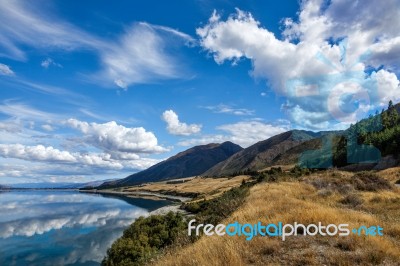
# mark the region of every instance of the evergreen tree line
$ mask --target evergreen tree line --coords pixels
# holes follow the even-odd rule
[[[376,161],[379,152],[381,156],[392,155],[398,157],[400,153],[400,117],[398,112],[392,101],[389,101],[388,108],[376,113],[375,115],[371,115],[367,118],[360,121],[353,125],[340,136],[336,139],[333,151],[333,162],[334,166],[344,166],[350,163],[364,162],[369,161]]]

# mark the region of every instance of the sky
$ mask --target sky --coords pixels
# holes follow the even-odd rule
[[[372,113],[387,106],[389,100],[400,102],[399,74],[400,50],[400,0],[389,0],[384,2],[331,0],[285,1],[231,1],[227,0],[157,1],[107,1],[103,0],[69,1],[64,0],[46,1],[0,0],[0,184],[43,182],[80,182],[125,177],[195,145],[230,141],[245,147],[290,129],[301,129],[314,131],[343,129]]]

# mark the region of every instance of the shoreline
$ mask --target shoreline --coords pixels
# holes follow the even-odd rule
[[[82,193],[103,194],[110,194],[127,196],[144,198],[148,197],[161,199],[168,200],[170,201],[183,203],[192,200],[192,198],[188,197],[170,195],[159,193],[148,191],[137,191],[133,192],[108,190],[98,190],[94,189],[92,190],[80,190],[78,191]]]

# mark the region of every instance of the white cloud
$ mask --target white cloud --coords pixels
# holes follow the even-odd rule
[[[95,123],[90,123],[73,119],[64,120],[64,124],[70,127],[78,130],[83,134],[85,142],[103,150],[109,152],[143,153],[158,153],[167,151],[167,149],[158,145],[157,137],[151,132],[146,131],[143,127],[129,128],[119,125],[114,121],[101,124]]]
[[[179,121],[178,115],[172,110],[167,110],[163,113],[162,118],[167,124],[167,129],[170,134],[183,136],[187,136],[198,133],[202,130],[201,129],[202,125],[198,124],[187,124]]]
[[[399,102],[400,100],[400,83],[396,75],[395,74],[382,69],[377,72],[374,72],[375,78],[377,82],[378,90],[378,96],[380,100],[380,106],[386,106],[389,101],[392,100],[395,102]]]
[[[142,158],[138,156],[119,155],[117,152],[112,155],[107,153],[86,153],[63,151],[53,147],[40,145],[31,146],[19,144],[0,144],[0,156],[4,158],[9,158],[25,160],[31,162],[39,162],[66,165],[75,165],[79,167],[84,167],[97,168],[107,170],[132,170],[145,169],[160,161],[149,158]],[[52,167],[58,168],[57,166],[52,165],[47,167],[47,172],[51,171]],[[45,169],[38,169],[42,171]]]
[[[3,49],[0,53],[2,56],[14,58],[20,60],[26,60],[26,55],[19,47],[20,43],[34,47],[43,48],[59,48],[67,50],[73,50],[79,48],[91,49],[94,47],[104,47],[104,42],[79,29],[72,24],[56,19],[50,11],[46,13],[38,6],[32,3],[17,1],[0,1],[0,12],[2,15],[0,18],[0,45]]]
[[[177,38],[180,40],[191,40],[191,37],[185,34],[169,28],[156,26],[146,23],[136,23],[122,36],[118,42],[112,45],[108,49],[101,52],[101,56],[104,66],[103,74],[102,75],[113,81],[120,88],[127,89],[130,84],[144,83],[153,82],[159,79],[181,78],[184,72],[180,67],[180,64],[175,57],[168,53],[167,48],[167,42]]]
[[[50,66],[54,66],[57,67],[62,68],[62,65],[56,62],[52,59],[51,58],[47,58],[41,62],[41,66],[46,69],[50,67]]]
[[[12,76],[15,75],[15,74],[8,65],[7,65],[0,63],[0,75],[8,76]]]
[[[213,111],[215,113],[220,113],[231,114],[235,115],[242,116],[254,115],[255,111],[253,110],[248,109],[244,108],[235,108],[231,106],[224,104],[218,104],[220,105],[212,106],[204,106],[203,108]]]
[[[92,80],[103,85],[115,85],[126,90],[130,84],[146,83],[152,83],[158,80],[180,78],[185,75],[185,70],[177,55],[172,53],[166,48],[179,45],[186,45],[195,42],[190,36],[177,30],[163,26],[153,25],[146,23],[136,23],[131,26],[116,40],[105,39],[87,32],[74,25],[54,16],[54,12],[40,8],[32,3],[17,0],[15,1],[0,1],[0,48],[0,56],[21,60],[26,60],[26,55],[19,46],[26,45],[40,49],[60,49],[68,51],[77,50],[89,50],[95,52],[100,58],[102,70],[97,73],[87,76]],[[61,66],[49,57],[40,64],[46,69],[51,65]]]
[[[7,158],[14,158],[26,160],[39,161],[58,162],[62,162],[69,163],[76,162],[76,158],[70,153],[66,151],[61,151],[52,147],[44,147],[43,145],[31,146],[26,146],[19,144],[0,144],[0,156]]]
[[[134,128],[129,128],[110,122],[102,124],[85,122],[74,119],[64,120],[56,114],[49,114],[23,104],[6,101],[0,108],[0,112],[13,117],[0,122],[0,151],[1,177],[22,179],[27,178],[39,178],[46,180],[56,175],[59,181],[64,181],[63,177],[69,180],[79,176],[82,181],[95,175],[108,178],[112,175],[118,175],[122,177],[132,172],[145,169],[159,162],[161,159],[148,158],[147,154],[160,153],[169,150],[157,144],[157,139],[154,134],[140,127]],[[61,133],[49,135],[43,131],[54,131],[56,125],[58,130],[62,125],[79,130],[79,134]],[[16,167],[22,159],[27,168]],[[34,121],[39,121],[39,126],[33,129]]]
[[[13,118],[25,120],[46,121],[53,120],[53,121],[61,119],[61,117],[55,114],[50,113],[39,110],[23,103],[17,102],[10,100],[6,100],[1,104],[0,105],[0,113],[6,114],[7,115]]]
[[[12,121],[8,121],[4,122],[0,122],[0,131],[2,131],[12,133],[17,133],[21,131],[21,125],[16,123]]]
[[[253,68],[251,74],[255,77],[265,78],[275,92],[287,97],[286,111],[296,124],[310,128],[319,128],[324,122],[329,127],[342,122],[329,111],[328,100],[333,88],[337,85],[352,81],[358,83],[369,96],[370,106],[373,108],[380,105],[390,97],[394,97],[393,93],[375,93],[378,89],[373,78],[381,79],[377,81],[382,86],[383,71],[379,75],[363,73],[368,67],[376,68],[384,66],[384,70],[392,73],[391,82],[386,82],[392,92],[397,90],[395,71],[399,70],[400,32],[400,4],[398,0],[389,1],[379,7],[372,1],[351,2],[342,0],[334,0],[327,3],[321,0],[302,1],[298,20],[285,19],[283,23],[283,39],[278,39],[272,32],[265,28],[249,13],[239,10],[224,21],[215,11],[206,25],[197,29],[201,46],[212,54],[218,65],[228,60],[236,64],[242,57],[252,61]],[[360,105],[357,110],[346,110],[351,113],[362,112],[367,116],[365,105]],[[298,88],[314,88],[310,93],[299,95]],[[344,95],[354,93],[350,87],[349,91],[343,91]],[[356,93],[363,98],[357,100],[364,100],[364,93]],[[386,80],[390,77],[386,74]]]
[[[213,143],[220,143],[226,141],[230,141],[234,143],[238,144],[243,147],[247,147],[255,143],[269,138],[273,136],[286,131],[289,130],[288,125],[273,125],[258,121],[244,121],[232,124],[227,124],[219,126],[216,129],[226,132],[223,134],[207,135],[196,138],[190,139],[179,142],[179,145],[186,146],[198,145],[202,144]]]
[[[40,127],[45,130],[50,132],[53,131],[54,131],[54,127],[48,124],[45,124]]]

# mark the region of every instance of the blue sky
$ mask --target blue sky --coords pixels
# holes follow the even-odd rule
[[[389,1],[378,8],[373,1],[356,2],[339,0],[329,1],[289,1],[283,4],[273,1],[148,1],[140,3],[132,1],[80,1],[53,1],[0,1],[0,183],[47,182],[78,182],[109,178],[119,178],[148,167],[157,162],[191,146],[213,142],[232,141],[244,147],[290,129],[324,130],[344,128],[387,104],[388,100],[399,101],[400,18],[399,1]]]

